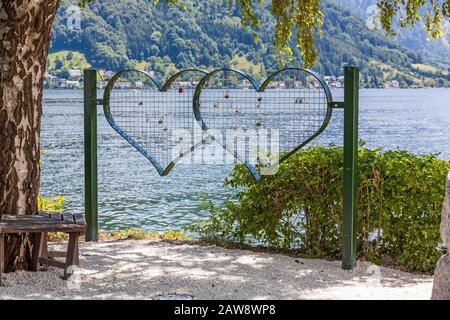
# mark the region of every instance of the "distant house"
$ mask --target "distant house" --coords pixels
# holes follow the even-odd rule
[[[192,87],[192,83],[188,81],[176,81],[171,85],[175,88],[188,88]]]
[[[334,77],[336,76],[325,76],[324,79],[327,84],[332,88],[343,88],[344,86],[344,76]]]
[[[304,82],[302,81],[297,80],[295,81],[294,82],[294,87],[296,88],[300,88],[304,87]]]
[[[133,86],[135,88],[144,88],[144,84],[143,82],[138,80],[139,81],[134,81]]]
[[[121,81],[117,81],[115,85],[116,86],[118,87],[116,88],[123,89],[127,89],[131,88],[131,83],[129,82]]]
[[[57,76],[47,73],[44,76],[44,87],[49,88],[53,88],[59,86],[60,80]]]
[[[107,70],[103,72],[103,74],[106,78],[110,78],[114,76],[115,74],[115,72]]]
[[[313,81],[309,81],[307,85],[308,88],[311,89],[317,89],[321,87],[321,84],[316,80],[311,80]]]
[[[76,80],[65,80],[64,83],[64,87],[67,88],[73,89],[77,89],[82,87],[80,82]]]
[[[273,81],[269,83],[269,87],[272,88],[285,88],[286,86],[285,82],[281,81]]]
[[[387,81],[384,85],[385,88],[399,88],[400,86],[399,81],[395,80],[389,80],[391,81]]]
[[[81,77],[81,70],[75,69],[70,69],[69,71],[68,69],[69,80],[79,80]]]

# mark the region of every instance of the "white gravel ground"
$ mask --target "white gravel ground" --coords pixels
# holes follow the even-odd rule
[[[385,268],[379,268],[368,263],[359,263],[356,269],[349,271],[342,270],[340,262],[331,262],[320,260],[299,259],[277,254],[258,253],[244,250],[233,250],[212,246],[204,246],[147,241],[128,241],[119,241],[81,244],[81,269],[68,281],[60,280],[61,270],[52,268],[41,270],[37,273],[23,272],[4,274],[3,279],[4,286],[0,288],[0,299],[156,299],[162,295],[189,295],[196,299],[429,299],[431,295],[433,277],[416,275]]]

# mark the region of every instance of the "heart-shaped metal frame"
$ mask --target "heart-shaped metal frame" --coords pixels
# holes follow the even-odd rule
[[[327,111],[321,126],[316,132],[295,148],[280,158],[277,165],[288,159],[290,157],[296,152],[321,134],[329,124],[332,114],[333,109],[332,104],[333,101],[331,91],[324,79],[323,79],[316,73],[310,70],[299,68],[285,68],[277,71],[271,75],[261,84],[260,84],[249,75],[241,71],[229,68],[223,68],[221,69],[217,69],[206,74],[199,82],[195,90],[193,100],[193,109],[195,118],[204,132],[213,140],[217,142],[212,135],[208,134],[208,128],[207,123],[202,119],[200,108],[200,98],[202,90],[211,78],[217,73],[226,71],[230,72],[234,72],[246,78],[252,85],[257,92],[264,92],[271,81],[275,77],[279,74],[290,70],[302,72],[306,73],[314,77],[320,84],[324,90],[327,102]],[[261,180],[261,176],[253,165],[247,162],[242,160],[237,156],[233,154],[236,159],[242,162],[251,173],[257,182]],[[229,151],[225,146],[219,143],[223,147]]]
[[[136,72],[148,77],[154,84],[160,92],[166,92],[170,89],[173,82],[185,73],[192,72],[200,72],[206,75],[209,72],[199,69],[191,68],[193,69],[186,69],[179,72],[170,77],[164,84],[157,78],[144,71],[132,69],[126,69],[119,72],[112,77],[106,85],[103,97],[103,108],[105,117],[112,128],[137,150],[147,159],[153,164],[160,176],[166,176],[181,159],[208,140],[210,139],[207,137],[196,143],[178,157],[174,159],[164,168],[153,155],[152,155],[131,136],[116,123],[111,113],[110,106],[110,95],[116,81],[126,72]]]

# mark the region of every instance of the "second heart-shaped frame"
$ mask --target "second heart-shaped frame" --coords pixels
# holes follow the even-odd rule
[[[332,94],[326,82],[314,72],[300,68],[286,68],[273,73],[261,85],[250,76],[240,71],[231,69],[219,69],[206,74],[200,81],[195,89],[193,105],[195,118],[204,132],[221,145],[248,168],[258,182],[263,175],[270,175],[275,173],[280,163],[284,161],[323,132],[332,117]]]

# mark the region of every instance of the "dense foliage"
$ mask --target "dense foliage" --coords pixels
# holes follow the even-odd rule
[[[39,195],[38,198],[38,209],[39,211],[48,212],[62,212],[65,199],[63,196],[56,196],[53,198],[46,198]]]
[[[243,30],[241,23],[240,10],[232,7],[231,12],[227,10],[227,0],[201,1],[185,1],[186,11],[173,6],[157,5],[141,0],[118,1],[114,2],[98,0],[82,11],[81,30],[71,30],[65,25],[68,17],[67,3],[63,3],[55,24],[52,51],[69,50],[81,51],[86,57],[89,63],[95,67],[115,71],[131,65],[143,66],[164,75],[178,68],[193,67],[210,68],[234,65],[251,73],[264,75],[268,71],[278,69],[278,55],[273,43],[273,38],[275,23],[269,8],[257,11],[262,27],[256,31],[259,41],[255,43],[252,30]],[[363,85],[377,87],[386,79],[397,79],[404,85],[412,85],[418,79],[424,76],[436,78],[436,75],[423,74],[423,71],[415,69],[412,65],[422,63],[421,56],[368,29],[363,20],[325,0],[323,8],[324,15],[323,34],[317,41],[317,49],[319,53],[314,69],[324,75],[341,75],[343,64],[357,64],[362,70]],[[291,64],[298,66],[302,64],[299,55],[294,55]],[[438,76],[447,81],[448,74]]]
[[[251,176],[243,166],[237,165],[225,184],[238,190],[236,198],[226,203],[226,208],[217,209],[210,203],[205,204],[211,211],[211,218],[203,223],[192,226],[193,230],[210,239],[244,242],[256,242],[280,249],[297,249],[311,257],[319,258],[324,257],[340,258],[342,242],[342,148],[315,146],[299,152],[281,166],[277,175],[268,177],[259,184],[254,182]],[[413,270],[431,272],[445,248],[440,246],[439,223],[445,188],[445,178],[450,169],[450,162],[437,159],[435,155],[416,155],[400,150],[382,152],[378,149],[372,150],[361,148],[359,152],[360,174],[358,209],[359,213],[358,252],[359,258],[407,268]]]

